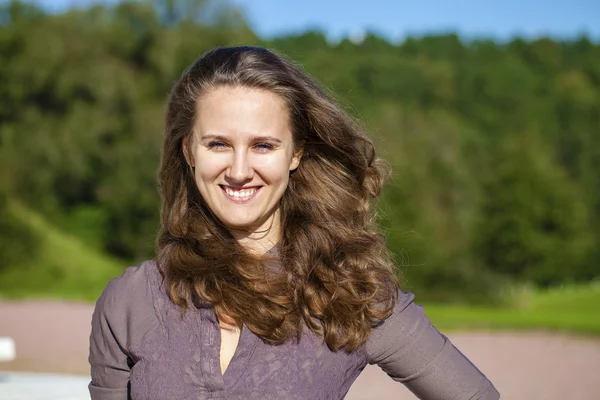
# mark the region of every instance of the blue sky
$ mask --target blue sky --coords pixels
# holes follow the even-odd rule
[[[529,38],[547,35],[558,38],[571,38],[584,33],[600,41],[600,0],[487,0],[329,0],[229,0],[244,9],[255,31],[262,36],[272,36],[284,33],[296,33],[312,28],[322,29],[332,41],[347,36],[360,36],[367,30],[374,31],[392,40],[400,40],[407,35],[420,35],[439,32],[457,32],[466,38],[483,36],[503,40],[519,35]],[[71,5],[85,5],[95,0],[34,0],[40,4],[57,11]],[[103,0],[111,3],[117,0]]]

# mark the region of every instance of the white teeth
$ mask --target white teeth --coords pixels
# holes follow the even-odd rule
[[[250,197],[255,193],[257,189],[248,189],[236,191],[228,187],[224,187],[225,190],[228,195],[237,199],[242,199],[242,200],[246,199]]]

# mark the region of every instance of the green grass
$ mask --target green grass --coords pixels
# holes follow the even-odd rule
[[[575,285],[544,291],[535,291],[528,294],[523,306],[516,308],[498,308],[432,304],[424,303],[425,311],[432,321],[439,329],[449,331],[471,329],[495,330],[500,329],[531,330],[546,330],[570,332],[586,335],[600,336],[600,282],[596,282],[585,285]]]
[[[17,204],[11,204],[12,212],[32,227],[41,239],[41,249],[36,261],[24,266],[11,268],[0,275],[0,298],[48,298],[74,300],[94,301],[110,279],[120,274],[126,265],[85,244],[79,238],[61,231],[36,213]],[[523,290],[511,295],[513,308],[498,308],[422,303],[427,314],[435,325],[442,331],[465,330],[489,330],[508,329],[564,331],[587,335],[600,336],[600,281],[586,285],[577,285],[545,291]]]
[[[12,267],[0,274],[0,297],[13,299],[18,298],[53,298],[94,301],[99,295],[110,279],[120,274],[124,268],[123,263],[113,259],[100,252],[89,247],[76,237],[62,232],[51,225],[40,215],[13,202],[10,211],[29,225],[41,239],[39,255],[34,261],[25,265]]]

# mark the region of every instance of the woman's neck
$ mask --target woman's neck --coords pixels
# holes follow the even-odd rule
[[[279,213],[275,212],[259,229],[248,231],[237,229],[231,229],[231,233],[241,246],[245,248],[249,252],[254,254],[263,255],[273,248],[279,242],[281,237]]]

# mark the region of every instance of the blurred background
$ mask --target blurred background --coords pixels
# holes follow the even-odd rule
[[[153,257],[159,207],[155,180],[161,147],[163,109],[171,84],[201,53],[216,46],[255,44],[275,49],[298,62],[371,131],[381,153],[395,168],[380,205],[381,222],[403,273],[406,288],[417,291],[423,300],[496,304],[522,302],[527,294],[542,289],[578,285],[586,288],[600,273],[600,4],[588,0],[566,4],[509,1],[493,6],[474,1],[417,3],[385,1],[318,2],[186,0],[116,1],[40,0],[36,2],[3,2],[0,11],[0,293],[3,297],[44,296],[94,300],[109,279],[128,266]]]
[[[444,329],[487,328],[553,329],[600,336],[600,103],[600,3],[596,1],[401,1],[150,0],[136,1],[37,0],[0,2],[0,297],[7,299],[61,299],[94,301],[109,280],[127,267],[154,256],[154,241],[159,224],[159,199],[155,182],[162,142],[163,109],[171,86],[185,68],[202,53],[216,46],[249,44],[269,47],[297,61],[372,133],[381,155],[393,165],[394,173],[379,204],[381,224],[403,276],[404,288],[415,292],[436,325]]]

